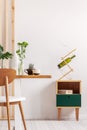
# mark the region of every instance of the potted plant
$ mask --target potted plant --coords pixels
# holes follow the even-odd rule
[[[4,52],[3,46],[1,44],[0,46],[0,58],[2,61],[1,69],[2,68],[4,68],[4,63],[3,63],[5,59],[7,59],[12,58],[13,55],[11,55],[13,54],[7,51],[8,52]]]
[[[19,58],[18,72],[19,75],[23,75],[24,70],[23,69],[23,61],[25,57],[26,49],[27,45],[28,47],[28,42],[24,41],[23,42],[19,42],[17,43],[18,47],[18,50],[16,52]]]

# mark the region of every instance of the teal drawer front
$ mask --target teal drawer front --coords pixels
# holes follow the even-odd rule
[[[74,106],[72,107],[76,106],[80,107],[81,105],[81,95],[79,94],[71,94],[73,95],[69,94],[61,94],[59,95],[60,94],[56,95],[56,104],[57,108],[59,106]]]

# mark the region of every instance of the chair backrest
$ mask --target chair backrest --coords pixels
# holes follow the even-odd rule
[[[15,79],[16,75],[16,70],[12,69],[8,69],[7,68],[3,69],[0,69],[0,86],[4,86],[6,83],[6,77],[8,77],[8,85],[10,83]]]

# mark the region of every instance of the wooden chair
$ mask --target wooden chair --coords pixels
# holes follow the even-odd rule
[[[22,119],[24,127],[24,130],[27,130],[25,121],[22,107],[21,101],[25,100],[25,98],[21,97],[19,98],[11,96],[9,96],[9,92],[8,85],[9,84],[15,79],[16,75],[16,71],[13,69],[0,69],[0,87],[5,87],[5,96],[0,96],[0,106],[5,106],[7,110],[7,114],[8,124],[8,130],[11,130],[10,119],[10,111],[9,107],[10,105],[14,105],[18,104],[19,106],[19,107],[21,114]]]

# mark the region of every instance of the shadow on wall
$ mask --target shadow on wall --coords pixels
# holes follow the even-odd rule
[[[41,113],[43,117],[44,115],[44,119],[57,119],[57,115],[56,102],[56,84],[57,83],[53,82],[50,84],[46,86],[48,87],[46,87],[41,91],[40,95],[41,99],[40,98],[41,102]]]

